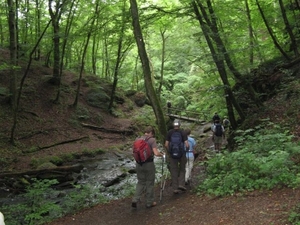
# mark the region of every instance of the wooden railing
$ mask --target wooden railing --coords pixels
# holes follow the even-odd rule
[[[166,114],[170,117],[185,120],[195,122],[201,122],[208,121],[209,119],[208,113],[203,111],[204,112],[199,112],[191,111],[184,109],[173,107],[165,107]]]

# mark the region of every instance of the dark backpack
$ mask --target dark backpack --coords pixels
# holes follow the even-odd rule
[[[224,125],[227,126],[229,126],[229,120],[227,119],[224,120]]]
[[[216,124],[215,126],[215,130],[214,134],[219,137],[221,137],[223,134],[222,125],[220,124]]]
[[[153,152],[151,147],[148,141],[150,138],[151,137],[143,139],[144,138],[142,138],[135,140],[133,144],[133,155],[136,162],[141,165],[146,162],[153,160]]]
[[[183,156],[184,152],[184,146],[182,134],[180,131],[174,131],[171,136],[169,144],[169,150],[170,156],[174,159],[179,159]]]

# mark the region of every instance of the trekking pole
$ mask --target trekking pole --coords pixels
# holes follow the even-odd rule
[[[186,154],[187,158],[187,163],[188,167],[187,167],[189,177],[190,175],[191,176],[190,166],[190,162],[189,159],[190,155],[189,148]],[[187,182],[189,185],[189,179],[190,177],[189,178],[188,176]]]
[[[163,193],[165,185],[164,170],[164,164],[166,155],[164,153],[162,160],[162,167],[161,178],[160,193],[160,202],[162,201]]]

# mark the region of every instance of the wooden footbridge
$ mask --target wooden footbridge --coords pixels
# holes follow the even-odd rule
[[[183,109],[171,107],[166,107],[167,116],[168,116],[172,119],[178,119],[187,121],[192,122],[199,123],[203,123],[209,120],[208,113],[206,112],[200,112],[191,111]]]

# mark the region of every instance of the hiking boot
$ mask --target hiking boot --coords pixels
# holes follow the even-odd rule
[[[146,209],[147,208],[155,207],[157,204],[158,203],[154,202],[153,203],[149,205],[149,204],[146,205]]]
[[[180,186],[177,188],[182,191],[186,191],[188,189],[184,188],[186,187]]]
[[[137,202],[132,202],[131,205],[131,207],[136,209],[137,207]]]

